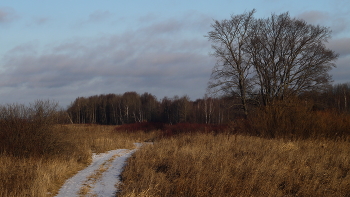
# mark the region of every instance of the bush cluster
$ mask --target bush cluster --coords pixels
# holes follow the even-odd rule
[[[5,153],[12,156],[27,157],[33,156],[38,157],[45,155],[53,155],[61,151],[62,145],[60,147],[61,137],[54,128],[57,113],[57,104],[47,101],[38,101],[28,106],[16,104],[4,106],[0,106],[0,153]]]
[[[315,110],[312,104],[298,100],[299,101],[283,102],[279,102],[273,105],[260,108],[250,115],[247,120],[236,121],[235,126],[238,132],[268,138],[283,138],[295,140],[300,139],[321,139],[346,140],[350,134],[350,114],[337,112],[334,110]]]

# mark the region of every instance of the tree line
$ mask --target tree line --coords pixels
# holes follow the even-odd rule
[[[160,122],[170,124],[185,122],[215,124],[221,124],[232,120],[233,116],[238,116],[240,113],[234,113],[235,109],[234,101],[230,98],[216,98],[206,97],[193,101],[192,102],[188,96],[175,96],[172,98],[165,97],[159,101],[154,95],[147,93],[139,94],[135,92],[126,92],[123,94],[106,94],[87,97],[79,97],[68,107],[67,112],[71,123],[82,123],[118,125],[140,122]]]
[[[241,107],[239,97],[216,97],[214,98],[206,96],[200,99],[193,101],[187,96],[175,96],[172,98],[165,97],[159,100],[153,95],[147,92],[142,94],[134,92],[126,92],[123,94],[108,94],[96,95],[88,97],[79,97],[68,107],[67,112],[69,118],[69,122],[80,124],[98,124],[117,125],[141,122],[160,122],[168,124],[173,124],[186,122],[193,123],[216,124],[224,124],[239,118],[244,118],[244,111]],[[313,106],[311,110],[334,110],[340,113],[350,113],[350,107],[349,103],[350,95],[350,83],[331,85],[324,91],[311,91],[305,92],[297,98]],[[253,110],[260,107],[253,101],[248,100],[248,107]]]

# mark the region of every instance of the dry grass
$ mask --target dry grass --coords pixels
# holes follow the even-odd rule
[[[123,181],[120,196],[350,196],[350,143],[342,141],[314,140],[308,140],[288,141],[280,139],[265,139],[256,137],[227,135],[221,134],[216,135],[215,134],[184,134],[170,138],[165,138],[156,143],[144,147],[133,155],[122,175]]]
[[[86,167],[91,161],[91,156],[92,152],[99,153],[121,148],[126,149],[134,149],[134,142],[141,142],[152,137],[156,133],[151,133],[145,134],[144,132],[126,133],[121,132],[117,133],[114,130],[115,126],[79,125],[58,125],[48,127],[47,133],[50,133],[50,142],[54,148],[50,153],[40,152],[40,154],[20,153],[20,149],[16,149],[16,154],[4,151],[0,155],[0,197],[12,197],[31,196],[35,197],[48,196],[54,196],[66,179],[70,177],[80,170]],[[39,142],[32,141],[26,143],[37,143]],[[33,147],[29,145],[25,147]]]

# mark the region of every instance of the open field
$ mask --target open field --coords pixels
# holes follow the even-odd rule
[[[350,144],[348,140],[342,140],[311,139],[303,140],[269,139],[249,136],[219,133],[205,133],[201,132],[179,133],[175,135],[159,137],[159,132],[144,131],[122,132],[115,132],[115,126],[87,125],[57,125],[50,130],[56,140],[52,140],[52,152],[44,154],[40,157],[34,153],[20,156],[4,152],[0,158],[1,169],[0,174],[0,196],[54,196],[65,180],[89,164],[92,152],[98,153],[120,148],[134,149],[133,142],[137,142],[153,140],[155,144],[145,146],[134,154],[129,161],[122,175],[121,196],[350,196]]]
[[[169,138],[164,138],[159,141],[140,150],[133,155],[122,175],[123,182],[121,196],[226,196],[350,196],[350,143],[343,141],[315,140],[304,140],[290,141],[279,139],[266,139],[250,136],[217,134],[183,134]]]
[[[350,115],[324,111],[322,112],[308,110],[299,106],[289,105],[257,111],[251,118],[238,120],[226,125],[215,125],[182,123],[174,125],[147,123],[142,123],[117,126],[87,125],[54,125],[55,115],[47,116],[38,109],[31,115],[22,116],[21,106],[9,107],[1,112],[0,127],[0,196],[13,197],[31,196],[35,197],[54,196],[66,180],[78,171],[85,168],[91,161],[91,154],[117,149],[134,149],[133,142],[154,142],[153,145],[145,146],[130,158],[123,174],[120,196],[350,196]]]
[[[28,138],[22,141],[22,150],[15,149],[10,152],[3,152],[0,156],[0,197],[12,197],[31,196],[35,197],[48,196],[54,196],[65,181],[79,170],[84,169],[90,162],[92,152],[99,153],[110,150],[123,148],[130,149],[134,148],[133,143],[146,140],[155,134],[150,133],[138,132],[126,134],[121,132],[117,133],[113,132],[114,126],[80,125],[57,125],[49,128],[45,132],[45,137],[50,132],[50,139],[42,138],[41,140],[45,139],[49,142],[50,151],[46,153],[42,153],[26,152],[25,147],[29,150],[36,150],[34,147],[41,145],[39,141],[30,140],[34,138]],[[26,125],[22,124],[23,128]]]

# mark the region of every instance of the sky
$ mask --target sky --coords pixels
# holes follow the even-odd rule
[[[32,103],[37,100],[49,100],[57,102],[64,108],[77,98],[110,93],[119,94],[129,91],[135,91],[141,94],[145,92],[151,93],[158,98],[188,95],[193,100],[201,98],[205,95],[210,75],[216,61],[214,57],[210,55],[212,51],[211,44],[205,36],[210,30],[214,20],[229,19],[231,15],[241,14],[256,9],[255,18],[267,18],[273,13],[280,14],[288,11],[290,16],[303,19],[310,24],[326,26],[332,30],[332,37],[326,45],[340,55],[336,62],[337,67],[330,72],[335,84],[350,82],[350,0],[247,0],[243,1],[233,0],[204,0],[200,1],[184,0],[83,0],[1,0],[0,8],[0,104],[24,103]]]

